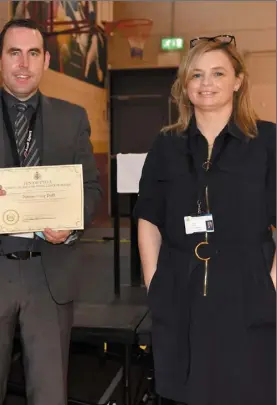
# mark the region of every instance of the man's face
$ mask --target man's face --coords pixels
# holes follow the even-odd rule
[[[44,71],[48,69],[50,60],[50,56],[48,52],[45,53],[43,47],[43,39],[39,31],[23,27],[10,27],[6,33],[4,39],[2,55],[0,57],[0,70],[2,74],[3,86],[10,94],[23,101],[27,99],[37,91]]]

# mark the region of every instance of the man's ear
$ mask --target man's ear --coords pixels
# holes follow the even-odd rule
[[[50,54],[47,50],[45,53],[44,62],[44,68],[45,72],[49,67],[50,61]]]

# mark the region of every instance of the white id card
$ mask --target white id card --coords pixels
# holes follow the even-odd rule
[[[184,217],[184,219],[186,234],[200,233],[205,232],[214,232],[214,225],[213,218],[212,214],[204,214],[206,215],[194,216],[188,216]]]

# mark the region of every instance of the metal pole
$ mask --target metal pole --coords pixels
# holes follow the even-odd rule
[[[117,165],[116,154],[111,160],[111,193],[112,209],[114,217],[113,221],[114,241],[114,293],[116,297],[120,297],[120,213],[119,198],[119,194],[117,191]]]
[[[138,245],[137,226],[135,221],[133,217],[133,212],[137,199],[137,194],[130,194],[130,250],[130,258],[131,280],[131,286],[140,286],[141,284],[141,266]]]

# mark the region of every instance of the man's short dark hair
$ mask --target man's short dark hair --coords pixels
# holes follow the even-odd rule
[[[19,28],[26,28],[39,31],[42,37],[43,41],[43,48],[45,53],[47,50],[47,43],[46,36],[41,27],[41,26],[34,21],[30,19],[12,19],[5,24],[0,34],[0,58],[2,55],[3,47],[5,35],[10,28],[18,27]]]

